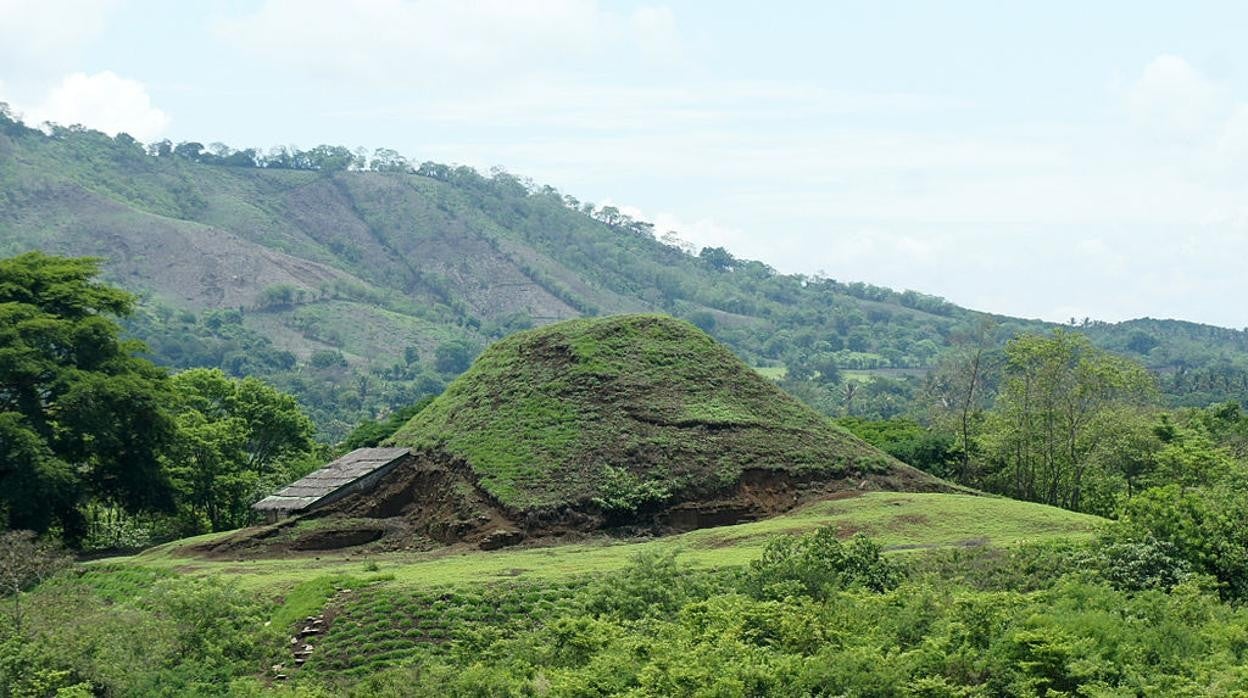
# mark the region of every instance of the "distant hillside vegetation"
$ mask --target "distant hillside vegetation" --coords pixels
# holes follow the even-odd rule
[[[787,368],[786,386],[825,411],[886,416],[908,409],[923,371],[935,364],[957,337],[973,334],[980,315],[931,296],[815,277],[779,274],[761,262],[738,259],[722,248],[689,250],[667,231],[497,170],[487,177],[468,167],[410,163],[390,150],[366,156],[326,145],[306,151],[278,149],[267,154],[192,143],[143,145],[123,134],[115,138],[80,128],[53,127],[50,134],[25,127],[0,108],[0,256],[37,248],[60,254],[101,256],[110,280],[142,294],[144,312],[130,322],[130,331],[150,344],[155,360],[173,367],[214,366],[237,375],[259,375],[300,396],[326,438],[338,439],[354,424],[440,391],[488,342],[516,331],[572,317],[662,311],[688,320],[725,342],[752,365]],[[1100,344],[1142,359],[1163,375],[1163,386],[1177,403],[1243,397],[1248,381],[1248,333],[1185,323],[1143,321],[1082,327]],[[993,339],[997,342],[1043,323],[998,317]],[[857,372],[852,405],[839,392],[843,371]]]

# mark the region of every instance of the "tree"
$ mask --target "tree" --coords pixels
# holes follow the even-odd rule
[[[995,486],[1011,496],[1084,511],[1083,497],[1089,470],[1096,460],[1089,457],[1100,441],[1113,436],[1116,420],[1106,418],[1116,410],[1145,407],[1153,402],[1156,388],[1153,378],[1141,365],[1093,347],[1084,335],[1058,329],[1051,335],[1022,335],[1006,344],[1005,381],[989,420],[985,440],[997,471]]]
[[[833,386],[841,381],[841,376],[837,358],[832,352],[819,352],[808,358],[809,365],[816,374],[817,381],[826,386]]]
[[[371,164],[371,170],[379,172],[398,172],[405,173],[411,171],[412,167],[408,160],[396,151],[388,148],[377,148],[373,154]]]
[[[168,468],[178,491],[180,504],[207,518],[215,531],[243,525],[249,519],[249,506],[259,493],[289,480],[295,468],[315,451],[314,426],[292,397],[253,377],[235,380],[216,369],[192,369],[175,375],[171,380],[178,431],[168,455]]]
[[[194,161],[199,161],[205,150],[203,144],[196,142],[183,142],[173,148],[172,154],[181,157]]]
[[[737,263],[737,259],[722,247],[703,247],[698,256],[715,270],[720,271],[731,271]]]
[[[1118,535],[1129,538],[1149,536],[1172,545],[1178,556],[1190,563],[1193,568],[1216,577],[1224,585],[1223,594],[1236,599],[1248,599],[1248,494],[1239,488],[1217,487],[1188,490],[1176,484],[1152,488],[1127,501],[1121,512]]]
[[[989,374],[994,371],[997,363],[989,354],[996,324],[992,319],[986,317],[979,320],[972,332],[957,334],[950,338],[955,347],[929,377],[927,386],[928,400],[933,409],[934,422],[956,433],[960,464],[957,479],[963,482],[971,481],[972,448],[982,420],[982,413],[988,403]]]
[[[860,533],[844,544],[838,539],[836,526],[826,526],[801,536],[778,536],[767,543],[761,556],[750,564],[742,573],[742,587],[748,593],[759,598],[782,598],[795,595],[803,595],[825,600],[839,590],[853,586],[881,593],[895,587],[901,582],[900,571],[896,564],[883,557],[881,547]]]
[[[34,251],[0,262],[0,514],[7,527],[45,531],[55,522],[69,541],[77,541],[86,530],[79,505],[91,496],[130,511],[168,509],[172,503],[170,487],[157,457],[173,435],[173,422],[166,410],[167,382],[164,372],[136,354],[144,348],[140,343],[119,339],[120,329],[114,318],[131,313],[134,300],[130,294],[97,281],[98,263],[95,259],[55,257]]]
[[[296,299],[296,288],[288,284],[276,284],[264,288],[257,298],[257,306],[264,309],[281,308],[289,307]]]
[[[10,531],[0,534],[0,595],[8,595],[12,597],[14,608],[13,617],[17,632],[20,636],[23,617],[21,602],[22,596],[28,589],[38,584],[69,564],[70,560],[65,551],[45,541],[40,541],[32,531]]]
[[[309,363],[312,367],[320,369],[339,368],[347,367],[348,363],[341,352],[334,350],[319,350],[312,353],[309,359]]]
[[[695,310],[688,314],[688,320],[693,324],[704,331],[709,333],[715,330],[717,323],[714,314],[707,310]]]
[[[439,372],[447,374],[456,374],[461,373],[469,367],[473,358],[473,349],[465,340],[453,340],[440,344],[435,351],[435,367]]]

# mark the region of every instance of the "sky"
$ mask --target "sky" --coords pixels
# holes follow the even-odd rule
[[[503,168],[587,201],[616,206],[698,246],[717,245],[779,269],[931,293],[970,308],[1049,320],[1167,317],[1248,328],[1248,21],[1248,2],[997,1],[631,2],[580,0],[242,0],[215,3],[138,0],[0,0],[0,97],[31,123],[75,124],[149,140],[223,142],[235,147],[338,145],[393,148],[413,159]]]

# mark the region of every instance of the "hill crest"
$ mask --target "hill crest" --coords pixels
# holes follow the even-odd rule
[[[396,433],[387,443],[422,450],[442,450],[469,463],[485,490],[509,507],[521,510],[600,502],[606,509],[682,497],[680,493],[701,494],[735,484],[746,470],[786,472],[796,476],[882,473],[901,465],[834,425],[757,374],[721,344],[691,324],[662,315],[640,314],[570,320],[515,334],[490,346],[443,394]]]
[[[154,360],[175,369],[204,366],[263,378],[298,396],[326,441],[339,440],[359,421],[377,419],[396,407],[439,392],[477,350],[511,332],[573,317],[657,311],[691,320],[755,365],[788,371],[790,388],[821,410],[887,417],[904,411],[915,395],[913,382],[965,338],[974,336],[984,316],[924,294],[779,272],[760,262],[736,258],[719,247],[692,254],[646,223],[500,171],[485,177],[470,168],[424,163],[413,167],[360,169],[282,161],[209,157],[202,149],[152,145],[78,128],[53,128],[49,134],[25,127],[0,111],[0,256],[32,250],[103,257],[107,279],[143,296],[142,311],[128,323],[129,331],[149,344]],[[1248,332],[1159,320],[1112,324],[1091,322],[1077,327],[1102,347],[1140,360],[1159,373],[1173,405],[1242,399],[1248,380]],[[839,369],[875,377],[850,402],[808,378],[834,375]],[[1054,325],[997,316],[994,346],[1023,331],[1045,331]]]
[[[394,467],[373,490],[352,494],[309,515],[326,519],[326,525],[291,545],[294,550],[322,549],[378,541],[427,540],[442,543],[472,542],[490,548],[526,540],[606,529],[661,533],[761,519],[816,499],[868,491],[951,491],[957,488],[903,464],[841,429],[755,372],[721,344],[690,323],[662,315],[632,314],[564,321],[514,335],[492,345],[449,388],[390,438],[385,445],[411,449],[411,456]],[[247,533],[224,548],[232,554],[258,538]]]

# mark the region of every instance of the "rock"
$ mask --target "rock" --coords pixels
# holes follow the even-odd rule
[[[523,540],[525,536],[521,531],[510,529],[496,529],[482,538],[478,545],[481,550],[492,550],[517,544]]]

